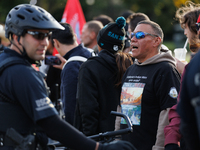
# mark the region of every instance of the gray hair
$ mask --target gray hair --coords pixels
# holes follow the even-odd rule
[[[163,41],[164,35],[162,30],[160,26],[156,23],[152,21],[148,20],[143,20],[145,21],[141,21],[136,25],[142,24],[146,24],[151,26],[155,35],[159,36],[161,38],[161,42],[159,46],[160,47]]]

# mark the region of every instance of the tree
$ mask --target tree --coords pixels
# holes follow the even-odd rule
[[[117,17],[121,15],[123,11],[127,10],[131,10],[135,12],[142,12],[146,14],[150,17],[151,20],[156,22],[160,25],[164,32],[166,40],[167,38],[172,39],[173,30],[173,26],[176,22],[174,19],[175,13],[177,8],[181,6],[187,0],[131,0],[93,0],[95,4],[91,5],[88,5],[87,2],[89,0],[80,0],[81,5],[86,19],[86,21],[92,20],[94,16],[96,16],[100,14],[105,14],[109,16],[115,20]],[[61,21],[62,16],[67,0],[37,0],[37,5],[40,6],[45,9],[53,15],[57,21]],[[0,23],[5,23],[5,20],[6,16],[10,9],[19,4],[24,3],[28,3],[31,1],[29,0],[1,0],[0,3],[0,11],[1,9],[0,18]],[[193,0],[193,2],[198,3],[200,0]]]

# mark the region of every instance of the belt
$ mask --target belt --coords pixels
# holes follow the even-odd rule
[[[4,147],[0,147],[0,150],[14,150],[14,147],[6,146],[2,146]]]
[[[6,136],[5,135],[4,133],[0,132],[0,150],[13,150],[19,146],[20,145],[18,145],[11,139]],[[35,141],[32,146],[24,148],[27,150],[34,150],[32,149],[42,150],[42,149],[39,143],[35,143]]]
[[[0,134],[0,147],[6,146],[13,147],[17,145],[11,140],[7,138],[6,139],[4,134]]]
[[[14,150],[15,148],[19,146],[20,145],[15,144],[15,142],[10,139],[6,137],[5,136],[4,134],[0,134],[0,150]],[[39,144],[35,144],[35,142],[33,146],[31,149],[33,149],[33,147],[36,147],[34,149],[41,150],[41,148]]]

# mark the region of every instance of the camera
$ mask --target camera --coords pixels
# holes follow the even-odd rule
[[[48,65],[60,65],[61,64],[61,60],[57,57],[56,56],[46,55],[45,58],[45,64]]]

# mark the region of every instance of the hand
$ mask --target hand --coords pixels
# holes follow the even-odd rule
[[[98,150],[136,150],[136,149],[130,142],[124,141],[114,141],[114,142],[102,144],[100,144]]]
[[[52,66],[58,69],[61,69],[61,71],[63,67],[67,60],[60,55],[61,54],[56,54],[55,56],[59,58],[61,60],[61,64],[59,65],[54,65]]]
[[[180,74],[182,74],[184,70],[185,66],[187,63],[188,62],[182,62],[179,60],[175,58],[176,60],[176,68]]]
[[[168,144],[165,146],[165,150],[181,150],[179,146],[177,145],[179,144]]]

